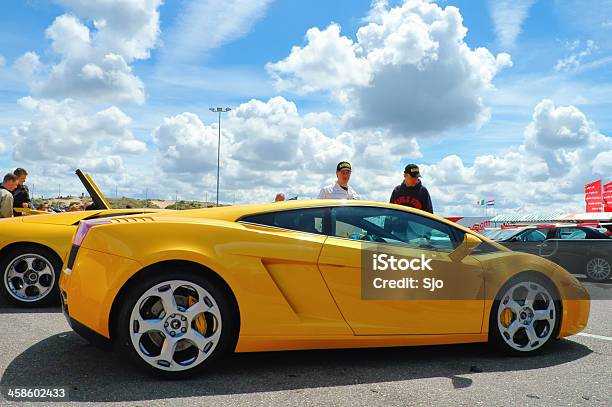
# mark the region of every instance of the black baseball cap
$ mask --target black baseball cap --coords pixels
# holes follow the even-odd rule
[[[414,178],[421,177],[419,167],[415,164],[408,164],[405,168],[405,169],[404,173],[409,175]]]
[[[338,163],[336,171],[340,171],[345,170],[352,171],[351,165],[350,163],[346,161],[341,161],[343,162]]]

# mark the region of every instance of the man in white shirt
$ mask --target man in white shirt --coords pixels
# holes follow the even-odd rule
[[[359,199],[359,195],[348,185],[351,175],[352,169],[350,163],[343,161],[337,165],[336,176],[338,177],[336,182],[321,189],[318,199],[348,199],[350,200]]]
[[[0,218],[7,218],[13,216],[13,197],[12,192],[17,188],[18,182],[18,177],[11,173],[9,173],[4,176],[3,182],[0,186]]]

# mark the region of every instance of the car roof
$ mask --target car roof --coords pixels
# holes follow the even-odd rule
[[[251,204],[215,207],[200,209],[195,209],[179,211],[177,213],[167,214],[169,216],[194,217],[200,214],[207,218],[235,221],[244,216],[284,210],[313,208],[320,207],[353,206],[364,206],[385,207],[419,213],[449,223],[453,223],[436,215],[432,215],[426,212],[415,209],[397,205],[371,201],[351,200],[328,200],[319,199],[315,200],[298,200],[284,201],[269,203]]]

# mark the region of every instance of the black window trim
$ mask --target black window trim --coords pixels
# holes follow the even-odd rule
[[[270,210],[242,215],[235,222],[243,224],[257,226],[279,230],[295,232],[324,237],[351,241],[356,242],[366,242],[343,237],[336,236],[331,234],[335,218],[333,209],[344,207],[357,207],[361,208],[368,207],[380,209],[382,208],[402,213],[408,213],[424,217],[448,226],[451,230],[456,244],[455,249],[462,243],[462,239],[458,239],[459,233],[468,233],[450,224],[441,221],[432,217],[415,213],[410,211],[404,211],[394,208],[390,208],[369,204],[341,204],[337,205],[320,205],[274,210]],[[244,219],[252,216],[301,210],[312,209],[321,208],[326,209],[328,222],[323,217],[323,229],[322,233],[314,233],[268,225],[245,221]],[[378,244],[385,244],[404,248],[409,247],[404,244],[398,243],[393,243],[381,242]],[[444,253],[450,253],[446,251],[440,251]]]
[[[268,228],[285,231],[288,231],[318,236],[329,237],[328,231],[330,230],[330,218],[331,210],[329,206],[307,206],[307,207],[284,209],[267,211],[249,214],[241,216],[241,217],[235,221],[238,223]],[[307,210],[310,209],[324,209],[326,213],[324,215],[322,222],[322,233],[315,233],[299,230],[286,228],[253,222],[245,221],[244,218],[261,215],[272,214],[302,210]],[[326,217],[328,220],[326,223]]]

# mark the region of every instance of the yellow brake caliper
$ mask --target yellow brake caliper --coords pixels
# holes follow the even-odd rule
[[[513,315],[513,313],[509,308],[505,308],[502,312],[500,316],[500,321],[503,326],[507,328],[511,324]]]
[[[200,334],[205,335],[207,328],[207,323],[205,318],[203,314],[200,314],[196,319],[195,321],[196,329]],[[190,307],[197,302],[195,298],[191,296],[188,296],[188,306]]]

